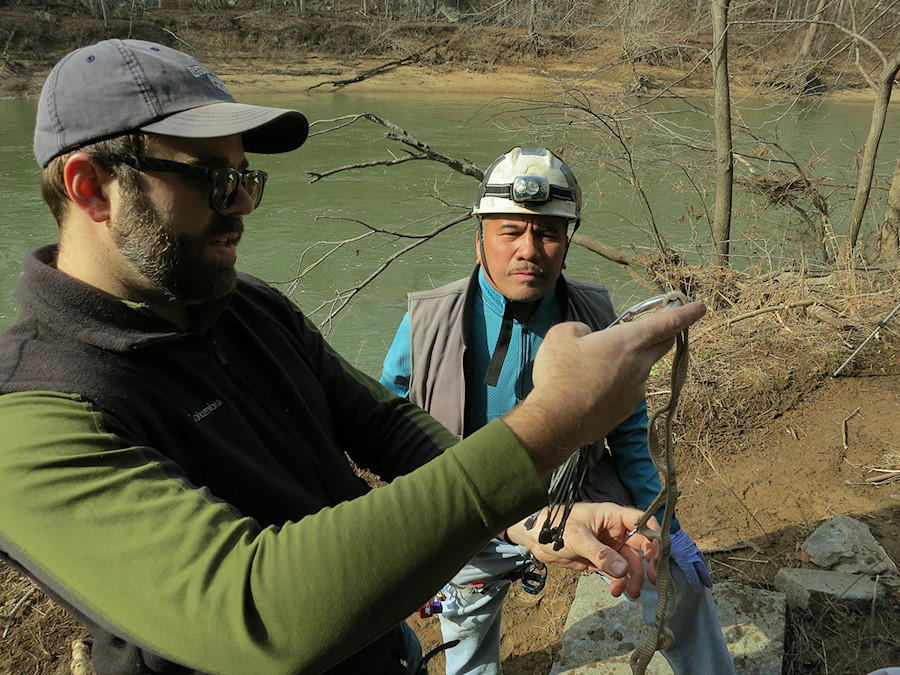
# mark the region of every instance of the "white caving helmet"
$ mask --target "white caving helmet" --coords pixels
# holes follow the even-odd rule
[[[478,191],[478,197],[472,213],[480,218],[490,214],[526,214],[558,216],[579,224],[582,198],[580,188],[571,170],[565,162],[547,148],[530,149],[515,147],[494,161],[486,170]]]
[[[493,285],[497,287],[487,263],[481,219],[486,215],[523,214],[561,217],[574,224],[571,234],[578,228],[582,201],[581,190],[571,170],[565,162],[547,148],[530,149],[515,147],[494,161],[484,173],[472,213],[479,218],[478,240],[482,268]],[[524,303],[506,302],[499,336],[484,378],[484,384],[496,387],[508,348],[516,306]]]

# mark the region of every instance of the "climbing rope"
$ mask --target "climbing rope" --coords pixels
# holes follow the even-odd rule
[[[654,626],[650,637],[632,653],[630,664],[634,675],[643,675],[655,651],[667,648],[674,642],[674,634],[665,624],[675,613],[676,605],[675,592],[669,568],[671,543],[670,526],[678,496],[672,432],[672,425],[679,396],[687,374],[688,360],[688,334],[686,330],[677,336],[670,381],[671,392],[667,404],[652,413],[648,421],[648,447],[650,456],[661,477],[661,490],[634,526],[644,536],[659,541],[659,550],[656,560],[658,601]],[[564,547],[563,533],[567,519],[575,501],[587,467],[587,454],[585,449],[579,449],[553,475],[548,492],[550,505],[539,536],[539,541],[544,544],[553,543],[555,551]],[[630,307],[610,325],[634,320],[643,314],[688,303],[687,298],[680,292],[672,291]],[[665,502],[665,508],[660,531],[650,530],[646,523]],[[659,425],[663,430],[664,445],[660,445]]]
[[[670,524],[674,515],[678,494],[672,431],[672,425],[680,393],[686,378],[689,359],[687,330],[677,336],[670,380],[671,394],[666,405],[653,411],[648,423],[648,445],[650,456],[661,476],[662,487],[654,500],[637,522],[635,527],[645,536],[659,541],[659,551],[655,563],[657,574],[656,586],[658,597],[654,626],[648,639],[633,652],[630,661],[633,675],[643,675],[655,651],[665,649],[673,644],[674,636],[666,622],[674,616],[676,609],[675,591],[669,567],[671,544]],[[665,506],[660,531],[652,531],[647,526],[647,522],[664,502]],[[661,448],[658,429],[661,424],[665,442]]]

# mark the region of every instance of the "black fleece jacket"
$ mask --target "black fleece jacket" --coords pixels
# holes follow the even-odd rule
[[[95,663],[101,673],[182,672],[401,672],[398,622],[435,591],[485,539],[541,502],[540,482],[520,446],[504,424],[495,425],[478,440],[440,455],[455,439],[428,416],[342,361],[287,298],[252,277],[241,275],[236,291],[224,301],[195,308],[192,331],[183,332],[141,306],[108,298],[54,269],[55,247],[45,247],[29,255],[17,294],[23,309],[21,318],[0,340],[0,425],[8,432],[0,445],[0,549],[86,622],[95,634]],[[348,463],[347,456],[390,481],[442,455],[417,472],[417,480],[400,480],[371,492]],[[440,554],[428,546],[433,540],[457,540],[459,552]],[[498,455],[477,451],[484,443],[502,448]]]

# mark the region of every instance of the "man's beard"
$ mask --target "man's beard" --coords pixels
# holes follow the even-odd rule
[[[172,229],[148,203],[139,189],[123,191],[122,205],[117,219],[111,222],[113,240],[121,254],[138,276],[138,292],[151,301],[163,304],[196,304],[225,296],[234,290],[236,283],[236,273],[233,264],[214,258],[207,250],[208,243],[218,235],[244,231],[240,218],[215,215],[215,219],[203,231],[192,234],[175,234]]]

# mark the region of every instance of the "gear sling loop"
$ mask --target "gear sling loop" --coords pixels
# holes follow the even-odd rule
[[[655,651],[668,648],[675,640],[665,622],[675,614],[675,591],[669,568],[669,558],[671,545],[670,524],[674,514],[678,493],[671,428],[679,396],[686,377],[689,359],[687,329],[677,336],[670,379],[670,396],[667,404],[653,411],[648,420],[648,445],[650,457],[661,476],[662,489],[635,525],[635,530],[649,538],[659,540],[659,550],[656,560],[658,601],[654,626],[650,637],[632,653],[630,664],[634,675],[643,675]],[[553,542],[555,551],[564,547],[563,532],[587,467],[586,453],[579,449],[552,477],[549,492],[549,508],[539,536],[539,542],[546,544]],[[631,307],[618,317],[610,326],[637,319],[640,315],[677,306],[689,302],[681,292],[673,291],[649,299]],[[660,530],[655,532],[647,527],[647,522],[664,503],[665,507]],[[663,441],[661,446],[659,427],[662,427]]]

